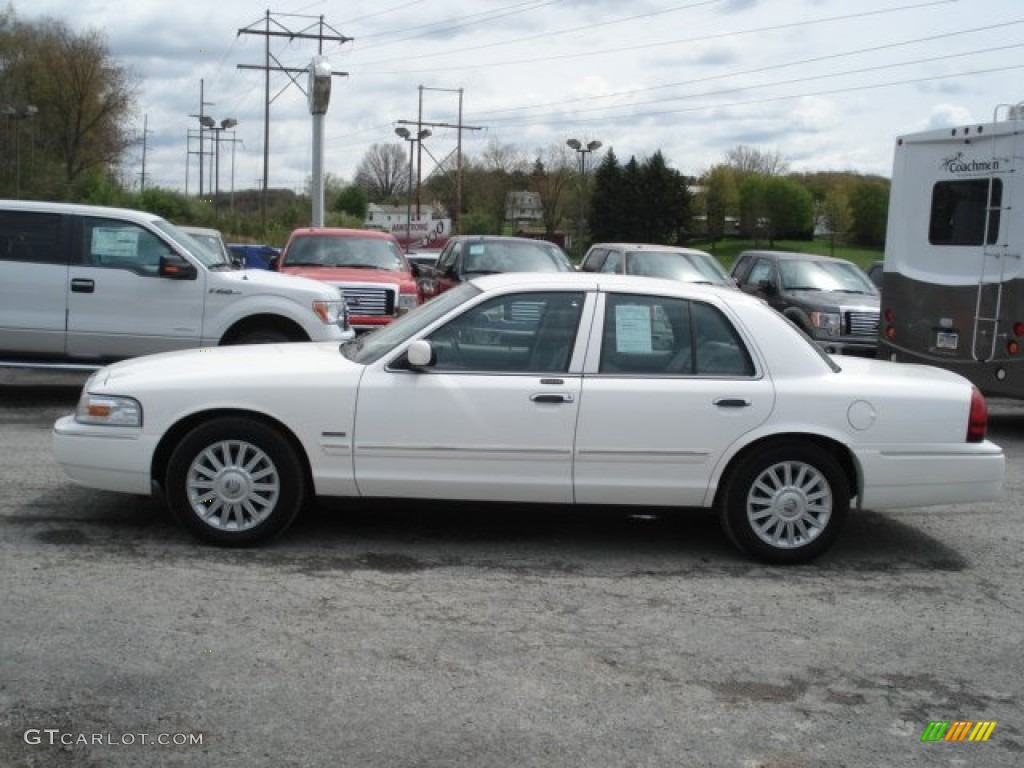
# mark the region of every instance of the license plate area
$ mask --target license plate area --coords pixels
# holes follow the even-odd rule
[[[954,331],[936,331],[935,338],[935,348],[939,350],[952,351],[957,351],[959,342],[959,333]]]

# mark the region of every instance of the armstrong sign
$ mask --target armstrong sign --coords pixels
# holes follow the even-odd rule
[[[370,228],[390,233],[397,237],[404,246],[408,242],[412,246],[428,247],[439,247],[447,240],[451,233],[451,219],[438,219],[414,218],[407,222],[405,218],[384,221],[374,220]]]

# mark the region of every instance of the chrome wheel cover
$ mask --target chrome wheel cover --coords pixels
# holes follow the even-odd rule
[[[768,467],[758,475],[752,484],[746,499],[746,513],[751,529],[761,541],[777,549],[796,549],[807,545],[813,541],[825,530],[831,517],[833,508],[832,490],[826,477],[815,466],[799,461],[784,461]]]
[[[270,457],[260,447],[241,440],[225,440],[208,446],[194,458],[188,469],[186,480],[186,490],[190,506],[199,519],[208,525],[219,530],[237,532],[248,530],[262,523],[274,510],[281,492],[281,480],[277,469]]]

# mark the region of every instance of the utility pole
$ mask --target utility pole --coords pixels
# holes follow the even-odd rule
[[[199,134],[199,183],[198,198],[202,199],[204,190],[203,177],[203,169],[205,154],[205,139],[204,134],[205,122],[205,107],[214,103],[204,101],[204,80],[200,79],[200,91],[199,114],[194,114],[189,116],[198,118],[200,123]]]
[[[142,153],[141,162],[140,185],[140,193],[145,191],[146,179],[146,163],[148,135],[151,131],[148,130],[148,114],[144,114],[144,125],[142,135]]]
[[[264,154],[260,204],[262,225],[266,227],[266,200],[269,182],[269,131],[271,98],[270,93],[270,75],[272,71],[286,73],[292,82],[302,88],[294,75],[310,72],[310,68],[296,68],[286,67],[270,53],[270,37],[285,37],[291,41],[297,39],[312,39],[318,41],[317,54],[322,55],[324,41],[342,44],[355,39],[343,35],[324,23],[323,17],[298,16],[297,18],[317,18],[319,31],[315,33],[308,32],[309,26],[299,31],[288,30],[279,20],[272,18],[269,9],[265,14],[262,29],[254,28],[259,22],[238,30],[238,35],[247,34],[259,35],[265,38],[264,61],[263,65],[236,65],[240,69],[254,69],[264,71],[265,94],[264,115]],[[331,72],[335,76],[347,76],[348,72]],[[325,29],[328,29],[335,34],[325,34]]]
[[[401,125],[417,125],[417,135],[425,128],[434,128],[438,127],[453,128],[457,130],[456,168],[455,179],[455,202],[454,206],[452,234],[461,234],[462,157],[462,131],[467,130],[484,130],[481,126],[467,126],[462,123],[463,111],[463,89],[432,88],[419,85],[419,111],[416,121],[404,120],[396,121]],[[433,91],[459,93],[457,124],[423,121],[423,91]],[[418,152],[416,184],[416,209],[417,221],[420,216],[420,191],[422,156]],[[418,150],[422,151],[422,142]]]

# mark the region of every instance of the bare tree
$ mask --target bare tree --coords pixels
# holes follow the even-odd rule
[[[373,144],[358,164],[354,184],[365,190],[370,201],[378,203],[389,200],[393,200],[408,192],[409,184],[409,160],[404,147],[400,144]]]
[[[539,149],[530,176],[530,188],[539,194],[541,201],[545,231],[549,234],[554,233],[562,222],[565,212],[567,192],[573,176],[576,158],[574,152],[560,142],[545,149]]]
[[[481,165],[485,170],[502,172],[506,174],[512,174],[517,172],[524,173],[529,172],[530,162],[513,144],[500,144],[496,138],[490,138],[481,156]]]
[[[746,145],[740,145],[726,152],[726,163],[734,168],[742,174],[756,173],[768,176],[781,175],[786,173],[789,167],[788,163],[779,151],[768,152]]]

